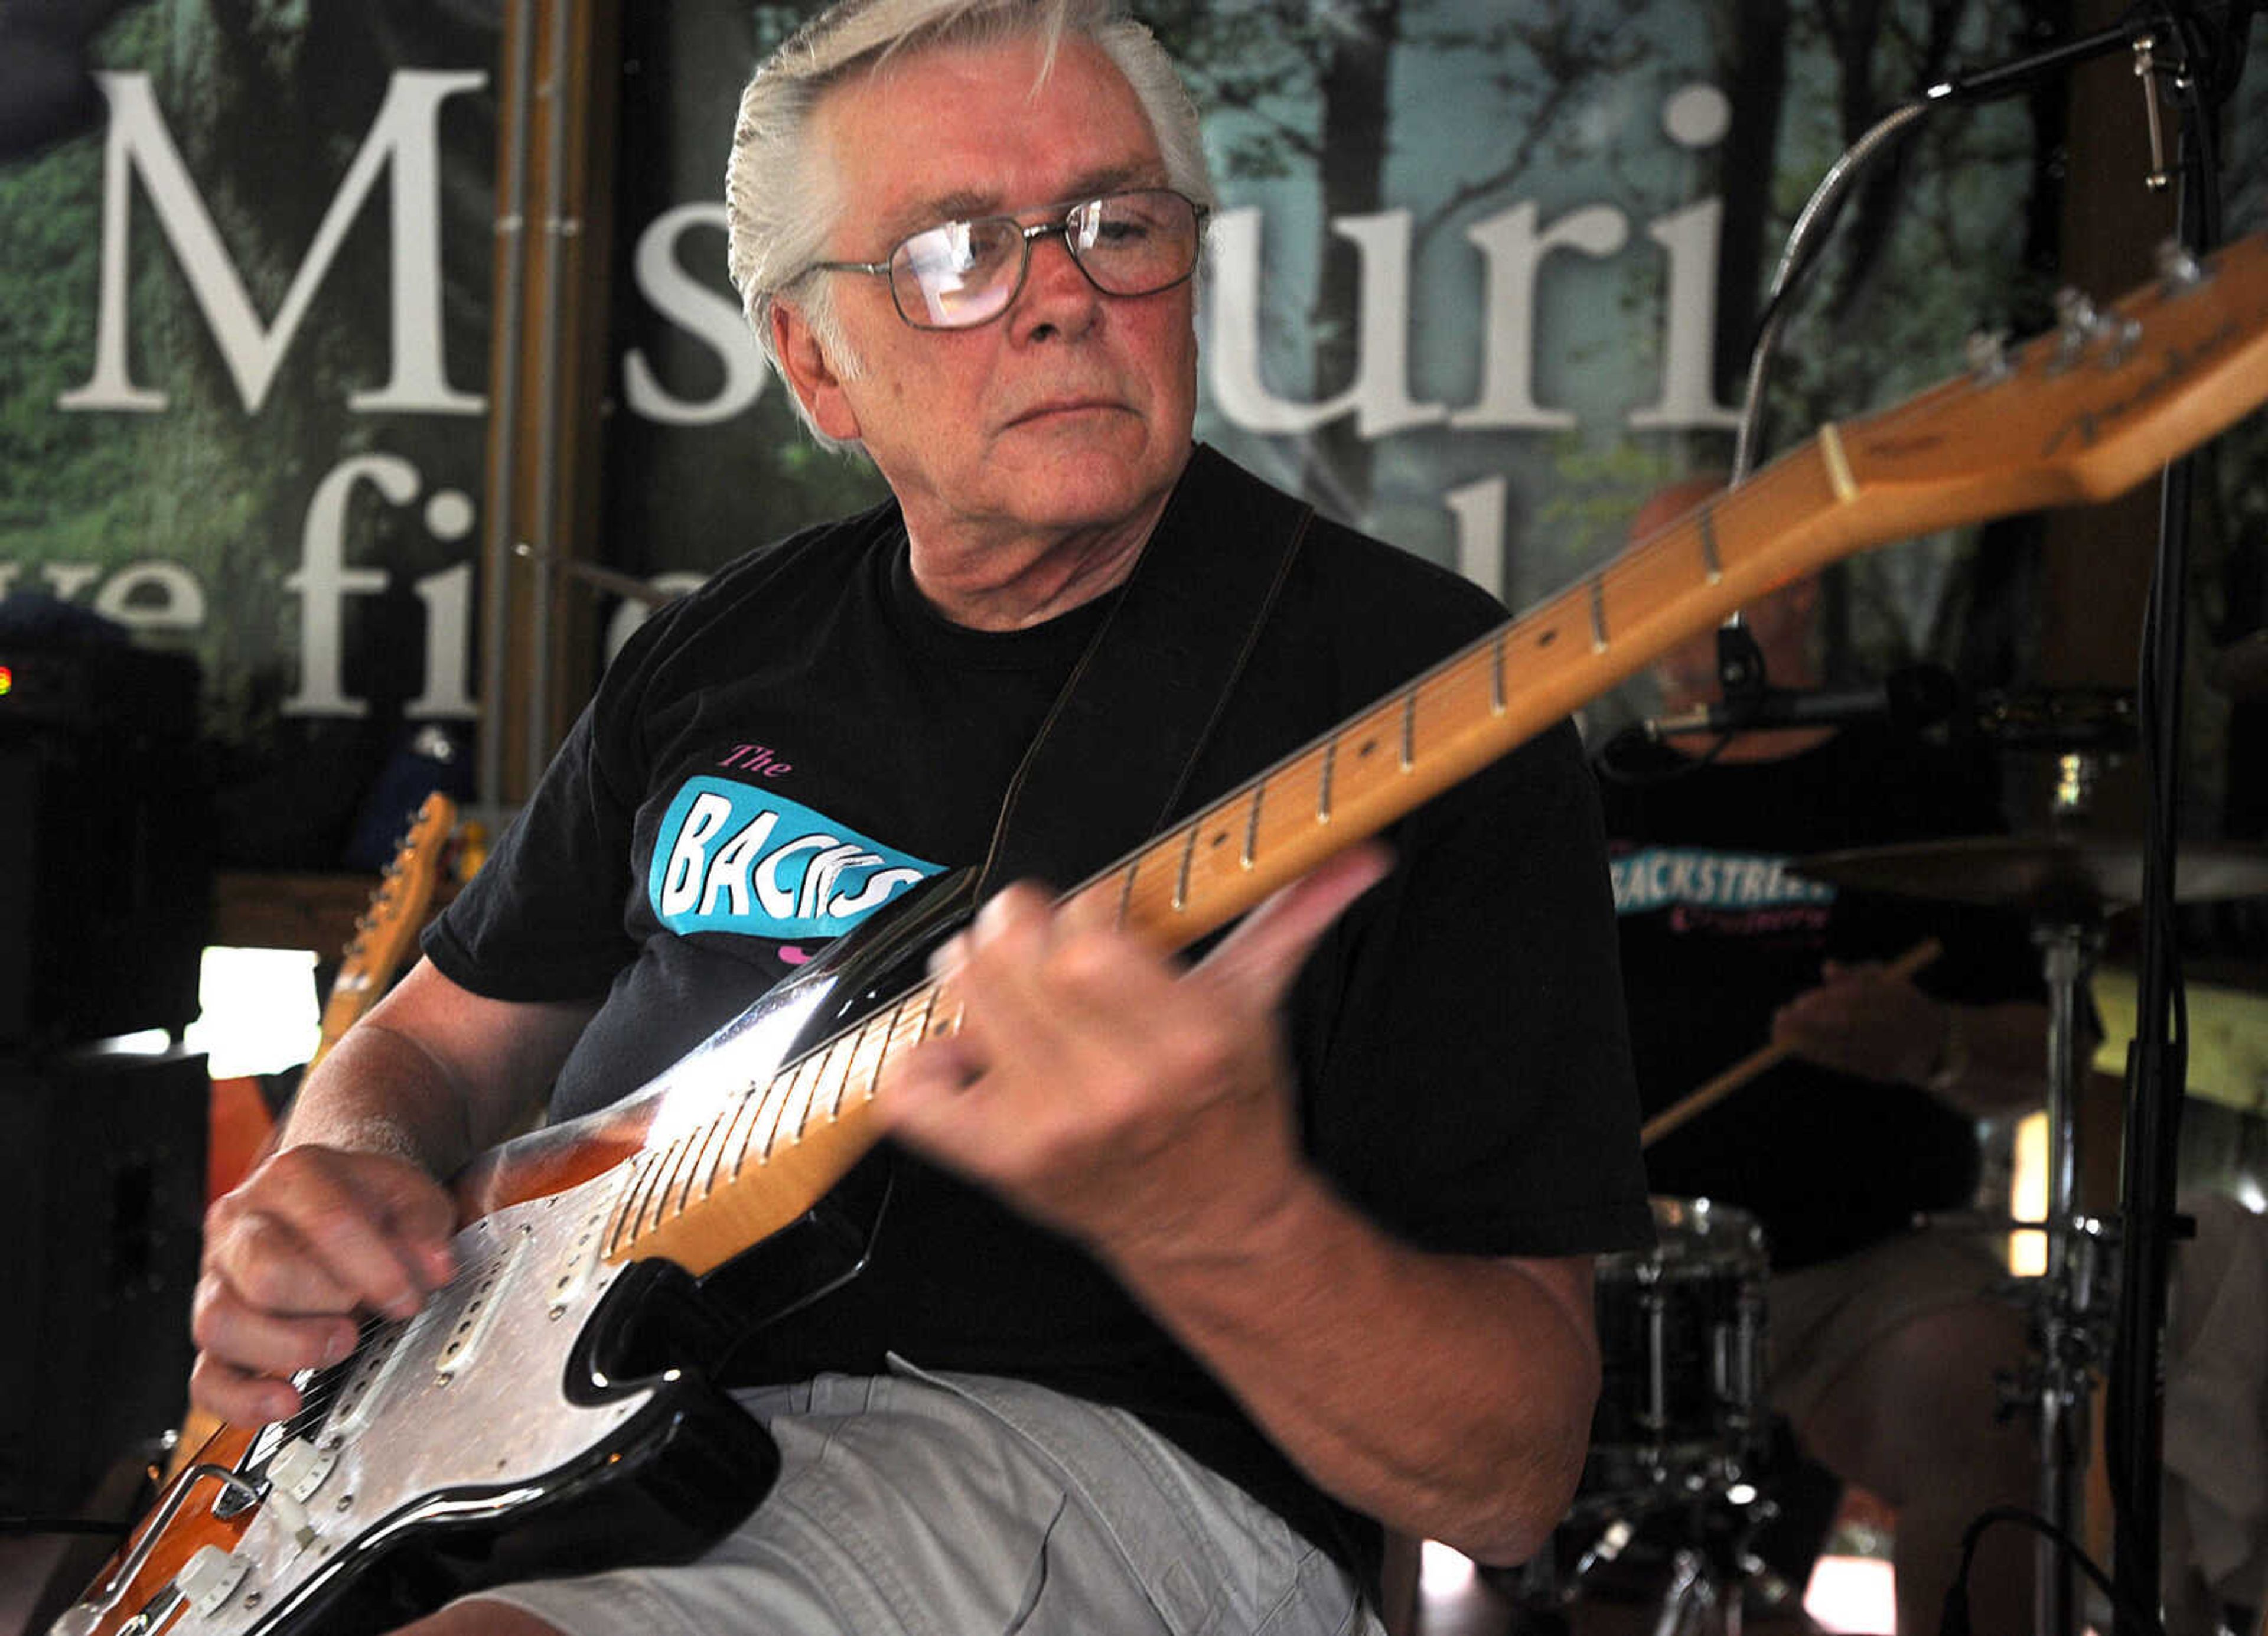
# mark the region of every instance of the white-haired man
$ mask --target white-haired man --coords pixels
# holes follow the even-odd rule
[[[1561,1515],[1580,1466],[1596,1380],[1589,1256],[1648,1234],[1594,793],[1564,726],[1403,821],[1385,850],[1354,849],[1275,897],[1193,966],[1166,962],[1103,917],[1060,913],[1030,884],[1005,888],[939,957],[954,972],[961,1026],[913,1050],[880,1086],[894,1190],[860,1275],[766,1329],[728,1373],[784,1457],[778,1484],[745,1524],[693,1563],[523,1582],[453,1604],[413,1627],[430,1632],[1359,1630],[1381,1522],[1500,1561],[1525,1557]],[[814,430],[873,459],[894,501],[748,555],[652,620],[617,661],[519,823],[426,940],[426,959],[308,1082],[280,1153],[215,1211],[197,1315],[199,1399],[239,1422],[291,1412],[290,1373],[340,1353],[357,1308],[406,1313],[448,1271],[446,1176],[549,1090],[554,1117],[599,1106],[645,1080],[867,910],[939,867],[986,858],[997,829],[1034,833],[1069,867],[1101,812],[1001,813],[1033,744],[1064,733],[1090,762],[1145,741],[1152,716],[1130,689],[1084,727],[1049,720],[1126,601],[1138,559],[1269,549],[1224,525],[1265,490],[1190,440],[1197,385],[1192,287],[1210,192],[1188,102],[1154,42],[1101,0],[854,0],[810,25],[761,70],[744,98],[731,174],[733,276]],[[1454,578],[1319,520],[1283,557],[1266,612],[1182,780],[1193,799],[1219,794],[1496,622],[1494,604]]]

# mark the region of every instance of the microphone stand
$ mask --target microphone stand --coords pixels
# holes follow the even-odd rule
[[[2194,457],[2186,455],[2169,465],[2161,483],[2159,543],[2146,623],[2140,693],[2145,766],[2150,780],[2142,888],[2144,917],[2138,980],[2137,1035],[2129,1050],[2121,1193],[2125,1230],[2121,1246],[2118,1318],[2110,1381],[2106,1455],[2116,1521],[2114,1579],[2119,1636],[2137,1636],[2146,1628],[2126,1610],[2161,1606],[2165,1335],[2171,1248],[2191,1226],[2175,1213],[2179,1134],[2187,1060],[2186,1015],[2174,924],[2179,822],[2184,610],[2195,471]],[[2182,55],[2175,85],[2186,96],[2175,164],[2177,244],[2166,257],[2170,266],[2213,248],[2220,238],[2218,161],[2212,123],[2215,104],[2232,89],[2242,69],[2245,7],[2233,13],[2236,26],[2219,38],[2235,61],[2210,62],[2202,31],[2175,25]]]
[[[2130,1050],[2121,1192],[2120,1286],[2110,1383],[2107,1463],[2116,1511],[2116,1631],[2125,1636],[2146,1630],[2129,1610],[2160,1608],[2164,1336],[2169,1250],[2178,1226],[2172,1209],[2186,1054],[2181,979],[2173,932],[2179,786],[2183,610],[2193,477],[2191,456],[2170,464],[2161,487],[2160,532],[2140,682],[2145,754],[2152,779],[2144,863],[2138,1035]],[[2042,77],[2123,48],[2132,51],[2150,123],[2154,188],[2176,181],[2179,240],[2161,263],[2172,285],[2219,240],[2218,176],[2210,124],[2212,105],[2233,88],[2241,69],[2250,1],[2228,7],[2217,41],[2235,60],[2211,63],[2202,27],[2187,26],[2175,7],[2138,8],[2111,28],[1934,85],[1879,120],[1830,168],[1793,224],[1758,324],[1730,475],[1735,487],[1751,472],[1763,420],[1765,379],[1787,317],[1789,298],[1858,174],[1937,107],[1987,100],[2019,91]],[[2066,1514],[2073,1507],[2073,1439],[2053,1381],[2043,1376],[2040,1422],[2043,1505]],[[2077,1627],[2070,1566],[2043,1533],[2038,1551],[2038,1636],[2072,1636]],[[2156,73],[2168,65],[2156,55],[2161,38],[2177,41],[2182,61],[2170,66],[2185,105],[2173,177],[2162,168]],[[2051,1200],[2050,1240],[2080,1230],[2065,1201]],[[2065,324],[2083,333],[2095,318],[2080,299],[2065,305]],[[1999,345],[1989,338],[1971,344],[1979,368],[1996,366]],[[2051,1154],[2051,1170],[2073,1174],[2075,1154]],[[2198,87],[2214,70],[2219,80],[2212,95]],[[2050,1062],[2051,1080],[2073,1065]]]

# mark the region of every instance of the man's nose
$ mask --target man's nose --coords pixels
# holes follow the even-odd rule
[[[1095,287],[1071,252],[1065,232],[1060,228],[1035,238],[1028,249],[1030,260],[1015,317],[1020,333],[1032,336],[1050,329],[1078,335],[1092,323],[1098,311],[1102,293]]]

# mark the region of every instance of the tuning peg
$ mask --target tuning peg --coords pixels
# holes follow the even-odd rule
[[[2090,298],[2073,286],[2063,286],[2055,292],[2053,302],[2058,323],[2066,332],[2076,332],[2083,338],[2093,331],[2098,321],[2098,312]]]
[[[1965,358],[1973,378],[1981,385],[1991,385],[2007,378],[2015,372],[2007,352],[2008,332],[2005,329],[1975,330],[1968,336],[1964,344]]]
[[[2106,370],[2115,369],[2124,364],[2140,343],[2144,328],[2140,321],[2130,317],[2120,317],[2103,321],[2110,338],[2099,363]]]
[[[2052,300],[2060,331],[2056,357],[2050,368],[2052,373],[2073,368],[2103,321],[2091,298],[2073,286],[2065,286],[2056,291]]]
[[[2169,297],[2195,287],[2205,281],[2207,275],[2202,263],[2191,248],[2176,239],[2168,238],[2159,241],[2154,250],[2154,259],[2166,295]]]

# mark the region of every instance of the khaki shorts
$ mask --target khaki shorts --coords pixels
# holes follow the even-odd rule
[[[1992,1289],[2008,1271],[1996,1252],[1999,1240],[1974,1233],[1933,1229],[1907,1234],[1845,1257],[1771,1278],[1767,1296],[1768,1396],[1772,1406],[1800,1426],[1810,1416],[1836,1380],[1873,1345],[1917,1317],[1981,1301],[1995,1301]]]
[[[518,1606],[573,1636],[1385,1636],[1346,1573],[1270,1510],[1124,1413],[1002,1378],[924,1374],[894,1360],[894,1373],[878,1377],[822,1376],[809,1383],[741,1394],[742,1404],[770,1426],[784,1460],[779,1483],[745,1524],[695,1562],[531,1582],[479,1594]]]

